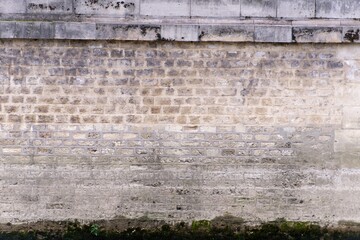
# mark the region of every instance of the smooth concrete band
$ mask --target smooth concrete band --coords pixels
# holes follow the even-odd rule
[[[237,23],[212,23],[210,24],[190,22],[185,22],[182,24],[176,24],[171,22],[163,23],[132,23],[128,24],[118,23],[73,22],[52,22],[38,21],[34,22],[12,21],[4,21],[0,23],[0,38],[5,39],[65,39],[88,40],[127,40],[150,41],[166,40],[167,41],[191,41],[195,42],[206,41],[239,42],[260,42],[283,43],[340,43],[359,42],[360,25],[355,22],[349,22],[345,24],[339,21],[312,21],[290,22],[266,21],[244,21]]]

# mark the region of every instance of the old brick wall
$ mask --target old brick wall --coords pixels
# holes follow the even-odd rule
[[[145,42],[108,41],[2,40],[0,47],[0,190],[0,223],[45,220],[82,219],[89,220],[119,216],[134,217],[144,216],[171,221],[207,219],[226,214],[230,214],[253,221],[275,219],[281,217],[291,220],[330,222],[335,223],[340,220],[359,220],[360,174],[358,138],[359,90],[358,75],[360,47],[356,45],[310,44],[288,45],[278,44]]]

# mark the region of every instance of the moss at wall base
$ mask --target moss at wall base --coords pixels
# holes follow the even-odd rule
[[[167,224],[163,222],[143,218],[128,220],[127,225],[133,225],[124,230],[125,223],[119,226],[119,219],[111,221],[98,221],[86,224],[81,224],[77,221],[73,222],[40,222],[35,224],[19,225],[4,225],[0,227],[0,239],[3,240],[76,240],[125,240],[146,239],[150,240],[169,239],[194,239],[198,240],[221,239],[235,239],[244,240],[267,239],[295,240],[302,239],[306,240],[319,239],[327,240],[346,239],[350,240],[360,239],[360,230],[358,224],[350,223],[340,223],[339,227],[322,227],[314,223],[306,222],[292,222],[281,219],[276,221],[264,223],[256,226],[248,226],[242,219],[229,216],[216,218],[211,221],[204,220],[198,221],[194,221],[190,224],[182,222],[172,225]],[[136,228],[134,224],[140,225]]]

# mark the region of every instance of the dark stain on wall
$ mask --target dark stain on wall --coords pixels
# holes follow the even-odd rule
[[[121,9],[121,7],[126,8],[124,9],[129,9],[130,11],[134,11],[135,9],[135,4],[131,2],[127,3],[124,1],[112,1],[105,3],[104,1],[94,0],[86,0],[85,3],[86,6],[91,7],[94,9],[97,7],[100,7],[106,9],[112,8],[115,9]]]
[[[344,38],[345,39],[351,42],[353,42],[359,40],[359,34],[360,30],[358,29],[354,30],[349,30],[345,33]]]

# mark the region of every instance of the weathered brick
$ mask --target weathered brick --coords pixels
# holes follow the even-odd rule
[[[21,210],[11,212],[12,219],[23,219],[20,213],[26,208],[18,203],[19,198],[27,207],[35,198],[25,194],[13,194],[7,182],[18,182],[17,186],[27,183],[23,191],[30,191],[29,184],[36,188],[37,195],[51,198],[38,198],[39,206],[46,206],[65,218],[96,219],[100,216],[108,217],[116,215],[137,216],[125,208],[115,208],[120,204],[143,213],[163,212],[165,220],[173,221],[213,217],[213,211],[219,215],[231,209],[232,213],[239,216],[250,212],[255,216],[267,220],[290,215],[296,204],[297,219],[317,220],[316,216],[332,216],[333,209],[319,209],[305,202],[319,201],[341,203],[346,198],[354,207],[357,203],[346,195],[334,199],[332,188],[342,189],[341,171],[357,176],[359,150],[357,146],[358,110],[358,48],[354,45],[293,45],[204,42],[200,44],[171,42],[77,41],[51,41],[3,40],[0,57],[8,58],[0,68],[0,170],[2,194],[13,195],[12,208]],[[196,209],[204,209],[203,199],[209,199],[217,195],[216,206],[207,200],[209,209],[205,213],[189,209],[190,219],[180,214],[170,218],[168,209],[185,208],[189,205]],[[166,206],[154,205],[151,209],[143,205],[149,198],[162,200]],[[318,178],[339,176],[323,189]],[[281,211],[265,208],[271,201],[282,202]],[[189,204],[173,198],[173,194],[192,197]],[[276,33],[257,35],[258,39],[282,37]],[[302,206],[291,194],[296,193],[306,200]],[[185,186],[191,194],[185,195],[185,191],[175,191]],[[64,201],[51,201],[57,193]],[[359,182],[346,181],[355,189]],[[126,198],[138,198],[138,205]],[[43,215],[44,219],[54,215],[50,212]],[[67,206],[73,206],[71,214],[66,210]],[[337,219],[348,217],[337,213]],[[243,32],[237,29],[238,38]],[[48,184],[56,183],[56,189]],[[97,201],[88,201],[89,196]],[[325,190],[332,194],[323,195]],[[97,204],[105,207],[98,209]]]

